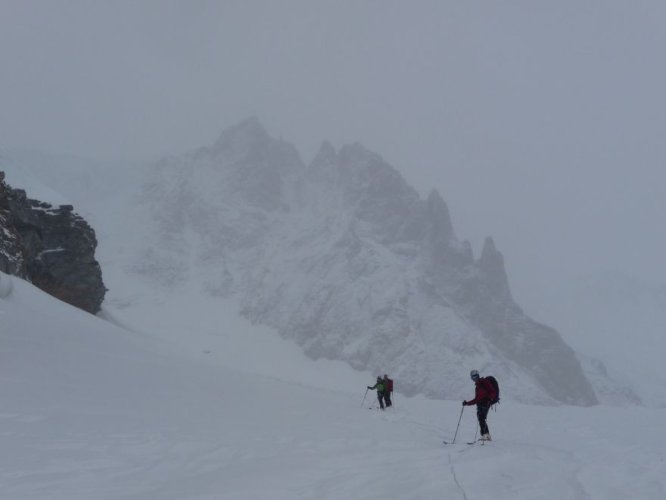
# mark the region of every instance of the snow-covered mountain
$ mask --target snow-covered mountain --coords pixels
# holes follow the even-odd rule
[[[182,156],[164,159],[151,169],[136,204],[123,219],[142,219],[142,231],[132,231],[142,245],[123,267],[128,273],[141,275],[156,286],[176,289],[196,283],[202,293],[239,299],[244,317],[276,328],[284,338],[294,339],[312,358],[343,359],[355,368],[395,374],[403,394],[422,393],[435,398],[462,398],[470,367],[495,374],[515,399],[542,403],[561,402],[586,405],[596,403],[595,395],[574,354],[554,330],[529,319],[512,299],[502,256],[489,238],[477,260],[468,243],[457,240],[445,201],[435,190],[424,201],[383,158],[355,143],[336,150],[326,142],[313,162],[306,167],[294,147],[285,142],[271,138],[255,118],[226,130],[215,144]]]

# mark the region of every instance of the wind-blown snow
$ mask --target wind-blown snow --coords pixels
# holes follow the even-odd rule
[[[442,445],[442,440],[452,440],[461,411],[460,401],[432,401],[395,395],[395,408],[384,412],[374,409],[374,393],[363,396],[374,375],[355,372],[342,363],[308,360],[298,348],[264,327],[256,327],[235,315],[233,303],[212,309],[211,303],[185,301],[174,296],[148,294],[140,288],[123,304],[111,305],[106,322],[54,299],[21,280],[0,273],[0,431],[0,497],[10,499],[120,499],[399,499],[627,499],[658,500],[666,496],[666,463],[663,452],[666,439],[660,430],[666,411],[658,409],[593,407],[589,408],[524,406],[507,399],[488,418],[494,441],[485,446],[464,444],[476,435],[474,410],[464,409],[455,445]]]

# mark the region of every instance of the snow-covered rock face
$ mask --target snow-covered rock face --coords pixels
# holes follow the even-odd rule
[[[165,160],[154,168],[142,194],[142,204],[163,244],[142,254],[136,265],[147,277],[177,286],[192,278],[210,293],[235,296],[241,300],[243,314],[254,321],[276,326],[284,337],[294,339],[314,358],[344,359],[356,368],[392,374],[404,394],[422,393],[436,398],[469,397],[471,367],[496,376],[504,385],[522,388],[512,399],[543,403],[562,402],[585,405],[596,403],[595,395],[571,349],[561,339],[555,331],[530,320],[512,300],[502,256],[488,239],[479,260],[474,259],[469,243],[457,241],[446,204],[436,191],[424,201],[383,158],[356,144],[337,151],[327,143],[307,169],[292,146],[271,138],[256,120],[249,120],[225,132],[213,146],[182,157]],[[454,394],[442,388],[458,388]]]

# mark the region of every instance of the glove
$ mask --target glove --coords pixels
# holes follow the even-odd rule
[[[372,387],[368,386],[367,385],[367,389],[372,389]]]
[[[463,401],[462,404],[462,406],[468,406],[468,402],[467,401]]]

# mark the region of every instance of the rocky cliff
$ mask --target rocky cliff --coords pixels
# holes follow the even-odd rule
[[[4,173],[0,171],[0,270],[26,279],[53,296],[93,314],[99,312],[106,290],[102,278],[101,268],[94,255],[97,244],[95,233],[85,220],[75,213],[70,205],[53,206],[28,198],[24,190],[11,188],[4,181]]]

